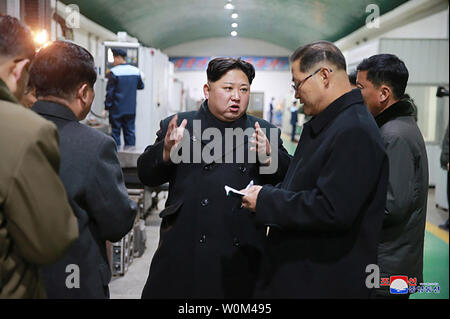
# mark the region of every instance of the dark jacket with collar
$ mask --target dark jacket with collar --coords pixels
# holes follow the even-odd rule
[[[60,177],[67,191],[70,203],[78,221],[80,236],[62,260],[43,269],[43,274],[48,298],[109,298],[108,284],[111,277],[110,268],[108,264],[105,244],[106,240],[114,242],[119,240],[131,229],[136,215],[135,204],[128,197],[116,151],[116,147],[112,138],[96,130],[78,122],[76,117],[70,109],[63,105],[56,103],[44,101],[37,101],[31,109],[56,124],[60,138],[60,152],[61,156]],[[79,288],[68,288],[65,283],[70,274],[76,276],[76,271],[67,265],[76,265],[79,269]]]
[[[417,279],[417,284],[423,282],[423,260],[424,238],[428,190],[428,165],[426,149],[423,137],[413,117],[414,110],[409,101],[399,101],[388,108],[376,117],[376,121],[379,127],[389,160],[389,181],[381,241],[379,245],[379,265],[382,277],[388,277],[392,275],[402,275]],[[389,289],[381,289],[380,293],[389,294]]]
[[[305,124],[293,159],[283,182],[275,187],[264,185],[257,198],[255,218],[259,224],[271,226],[266,242],[265,267],[265,282],[259,288],[259,297],[280,298],[367,298],[374,292],[366,288],[365,282],[367,274],[365,270],[367,265],[377,263],[377,246],[381,233],[381,227],[386,198],[388,171],[388,163],[378,128],[373,118],[364,104],[359,90],[354,90],[341,96],[320,113]]]
[[[270,183],[274,184],[283,178],[291,158],[282,145],[279,130],[264,120],[246,114],[233,123],[222,123],[211,114],[205,101],[198,112],[187,112],[178,114],[178,126],[184,118],[188,120],[186,128],[190,137],[191,154],[195,152],[195,147],[204,151],[210,141],[208,136],[201,135],[208,128],[219,128],[223,139],[226,128],[253,128],[257,120],[262,128],[274,128],[278,144],[278,171],[273,175],[260,175],[258,163],[250,163],[246,157],[244,162],[224,163],[224,156],[231,154],[236,155],[238,149],[244,150],[248,154],[248,141],[228,149],[219,156],[211,163],[206,163],[203,158],[197,163],[184,163],[176,164],[162,162],[164,139],[171,116],[163,121],[155,143],[147,148],[138,161],[139,177],[144,184],[151,186],[169,182],[169,193],[165,209],[161,213],[162,220],[159,245],[152,261],[148,279],[141,297],[145,298],[247,298],[252,297],[259,270],[264,229],[258,229],[248,211],[240,208],[241,199],[236,197],[227,197],[223,186],[227,185],[239,190],[245,188],[252,179],[255,184]],[[196,132],[193,119],[201,122],[201,132]],[[271,134],[265,132],[269,139]]]

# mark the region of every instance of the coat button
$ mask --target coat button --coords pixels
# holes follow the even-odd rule
[[[239,166],[239,170],[243,173],[245,173],[247,169],[245,166]]]
[[[201,201],[201,205],[204,207],[208,205],[209,204],[209,200],[206,198]]]
[[[233,239],[233,244],[235,247],[239,247],[240,245],[239,239],[236,237]]]
[[[200,239],[199,242],[201,243],[205,243],[206,241],[206,235],[203,234]]]

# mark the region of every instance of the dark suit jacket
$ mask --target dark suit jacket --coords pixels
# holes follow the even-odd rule
[[[377,125],[364,104],[359,90],[353,90],[337,99],[318,115],[305,124],[296,152],[283,182],[275,187],[266,185],[260,190],[257,200],[255,218],[259,224],[271,225],[266,243],[267,248],[265,256],[265,282],[260,288],[258,297],[285,298],[367,298],[374,292],[366,288],[365,280],[368,275],[365,271],[367,265],[377,263],[377,247],[380,237],[386,199],[388,176],[388,161]]]
[[[59,131],[61,161],[60,176],[67,191],[70,203],[78,221],[80,235],[63,259],[52,265],[43,268],[44,281],[49,298],[109,298],[108,284],[112,275],[107,260],[105,241],[118,241],[132,228],[136,213],[136,205],[128,197],[116,151],[116,147],[112,138],[92,128],[80,123],[70,109],[57,103],[42,101],[38,101],[33,105],[32,109],[47,119],[55,123]],[[66,285],[66,279],[75,272],[66,266],[73,264],[79,266],[80,282],[80,287],[68,289]]]
[[[216,161],[209,163],[202,161],[198,163],[165,163],[162,158],[164,141],[170,117],[161,122],[161,129],[157,134],[158,138],[154,144],[148,147],[138,160],[138,176],[145,185],[153,186],[169,182],[169,193],[165,210],[159,215],[163,218],[161,226],[159,246],[153,258],[148,278],[142,296],[144,298],[207,298],[252,297],[259,269],[264,229],[257,229],[250,213],[244,209],[240,209],[241,202],[240,198],[226,196],[224,186],[228,185],[237,189],[243,189],[253,179],[255,184],[272,183],[282,180],[289,164],[290,158],[283,146],[277,129],[279,163],[277,173],[269,175],[259,175],[259,164],[246,161],[242,163],[227,163]],[[218,128],[224,137],[224,128],[253,128],[257,120],[262,128],[277,128],[265,121],[246,114],[233,123],[225,123],[218,120],[210,113],[206,101],[198,112],[178,113],[178,126],[184,118],[188,119],[187,130],[190,134],[191,154],[198,145],[203,151],[210,140],[201,139],[203,131],[210,127]],[[201,132],[193,132],[193,120],[201,120]],[[238,149],[233,147],[229,154],[235,155]],[[242,147],[247,148],[249,142],[245,142]]]

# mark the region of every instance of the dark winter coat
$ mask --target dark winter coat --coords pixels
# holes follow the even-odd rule
[[[153,258],[149,274],[142,296],[144,298],[225,298],[252,297],[259,273],[264,229],[257,229],[250,213],[246,210],[240,208],[241,199],[233,196],[227,197],[223,186],[227,185],[239,190],[245,188],[252,179],[255,184],[269,183],[274,184],[283,178],[291,158],[282,145],[279,130],[275,130],[278,141],[278,171],[271,175],[260,175],[258,163],[250,163],[246,160],[242,163],[224,163],[223,157],[209,164],[203,160],[199,163],[183,163],[177,164],[162,162],[164,139],[171,116],[161,122],[161,127],[155,143],[147,148],[138,161],[138,170],[141,181],[146,185],[153,186],[169,182],[169,193],[165,209],[161,213],[162,221],[158,248]],[[178,126],[184,118],[188,120],[186,128],[189,133],[192,149],[197,145],[203,150],[209,142],[193,131],[193,119],[200,120],[202,133],[208,128],[218,128],[224,137],[225,128],[253,128],[257,120],[262,128],[276,128],[267,122],[249,115],[245,115],[233,123],[222,123],[209,112],[206,100],[198,112],[178,113]],[[232,149],[233,156],[240,147],[248,148],[250,143],[245,138],[245,144]]]

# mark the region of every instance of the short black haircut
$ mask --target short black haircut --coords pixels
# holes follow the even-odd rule
[[[240,58],[234,59],[236,58],[215,58],[210,61],[208,65],[207,72],[207,78],[209,82],[215,82],[219,80],[226,73],[231,70],[235,69],[239,69],[245,73],[248,79],[250,84],[251,84],[255,76],[255,70],[252,64],[245,61]]]
[[[22,56],[25,58],[33,59],[35,52],[35,47],[33,37],[28,27],[22,23],[16,18],[8,15],[0,14],[0,56],[9,57],[13,57]]]
[[[113,48],[112,51],[114,57],[118,56],[125,57],[127,56],[127,54],[125,50],[118,48]]]
[[[367,71],[367,80],[371,82],[376,88],[383,84],[389,86],[392,90],[395,98],[400,100],[403,96],[407,85],[409,75],[408,71],[403,61],[402,61],[396,56],[392,54],[378,54],[365,59],[358,65],[357,70],[360,71]]]
[[[92,87],[94,86],[97,76],[92,55],[85,49],[73,43],[65,41],[56,41],[38,52],[31,66],[30,73],[30,78],[31,84],[36,90],[36,96],[53,96],[67,99],[71,99],[77,88],[83,83],[87,83]]]
[[[352,72],[348,74],[349,82],[354,86],[356,86],[357,78],[357,70],[356,70],[352,71]]]
[[[328,41],[321,40],[321,41],[314,42],[300,47],[294,51],[290,58],[291,63],[300,60],[300,71],[305,72],[310,71],[318,62],[326,61],[332,64],[337,69],[346,71],[346,63],[345,58],[340,50],[332,43]]]

